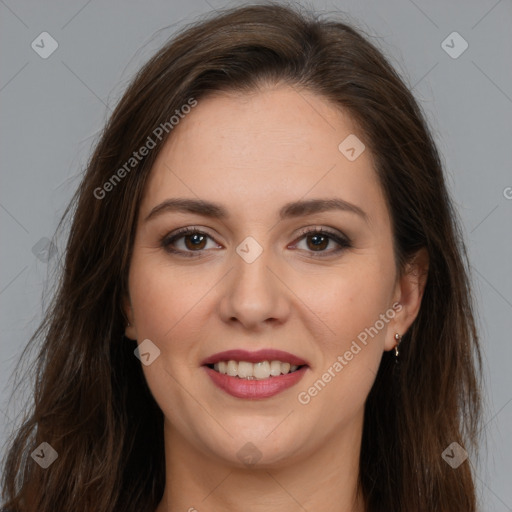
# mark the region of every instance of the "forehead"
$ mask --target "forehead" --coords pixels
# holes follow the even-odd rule
[[[289,86],[281,86],[257,91],[250,94],[222,93],[199,100],[197,106],[178,123],[158,156],[151,172],[141,210],[143,214],[160,201],[173,197],[192,197],[222,202],[242,216],[249,212],[258,213],[261,220],[265,212],[276,211],[284,203],[310,197],[341,197],[345,200],[367,206],[377,216],[384,214],[385,204],[375,171],[372,156],[366,148],[355,160],[350,160],[339,146],[343,141],[360,142],[359,151],[364,143],[364,136],[349,115],[314,93]]]

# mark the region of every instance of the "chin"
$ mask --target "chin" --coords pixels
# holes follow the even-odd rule
[[[295,460],[303,440],[293,436],[288,429],[279,433],[271,431],[283,420],[268,422],[274,425],[263,432],[261,428],[255,429],[247,426],[243,430],[243,434],[238,433],[234,438],[227,437],[212,444],[212,439],[208,440],[209,449],[226,464],[241,468],[245,467],[249,469],[269,469],[289,465]]]

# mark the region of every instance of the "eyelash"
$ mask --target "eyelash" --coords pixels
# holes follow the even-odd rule
[[[317,228],[309,229],[305,228],[299,235],[299,240],[300,240],[308,235],[318,235],[318,234],[326,236],[331,240],[335,242],[340,246],[337,249],[329,251],[309,251],[316,257],[322,258],[336,254],[353,246],[352,245],[348,237],[342,236],[337,233],[324,228]],[[196,253],[200,253],[206,250],[202,249],[197,251],[183,251],[170,248],[171,245],[181,238],[183,238],[187,235],[195,234],[204,235],[212,239],[210,235],[194,227],[185,227],[180,229],[173,233],[169,234],[162,238],[161,242],[161,246],[169,253],[182,255],[186,257],[196,257]]]

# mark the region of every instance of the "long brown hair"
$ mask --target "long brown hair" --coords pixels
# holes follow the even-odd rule
[[[65,217],[73,216],[62,273],[53,302],[30,343],[41,341],[33,383],[33,405],[11,442],[5,464],[2,492],[6,507],[14,512],[47,512],[79,510],[139,512],[154,511],[161,498],[164,485],[163,415],[149,391],[134,350],[137,344],[123,337],[125,322],[122,309],[139,206],[149,172],[171,128],[159,138],[152,136],[156,146],[132,165],[133,152],[146,144],[149,136],[192,99],[199,102],[212,91],[227,90],[250,92],[262,84],[285,83],[317,93],[348,113],[359,125],[372,153],[391,216],[397,264],[401,270],[418,249],[426,247],[429,257],[429,270],[420,312],[400,345],[400,371],[394,371],[393,354],[385,352],[374,385],[366,401],[359,479],[368,512],[469,512],[477,510],[472,466],[468,460],[454,470],[441,455],[453,441],[472,453],[477,447],[481,405],[480,380],[481,358],[473,314],[466,253],[457,218],[445,185],[441,161],[422,113],[413,96],[379,50],[350,25],[336,19],[324,20],[300,9],[269,3],[230,9],[185,29],[164,46],[136,75],[108,121]],[[41,442],[48,442],[58,453],[57,461],[44,471],[29,456]]]

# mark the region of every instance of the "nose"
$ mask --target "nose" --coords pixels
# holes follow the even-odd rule
[[[233,262],[234,268],[228,274],[220,303],[220,314],[223,321],[232,324],[237,323],[248,330],[259,331],[266,329],[266,326],[283,324],[289,316],[291,307],[290,296],[291,292],[284,282],[282,269],[269,250],[265,249],[252,263],[247,261],[236,252],[233,256]]]

